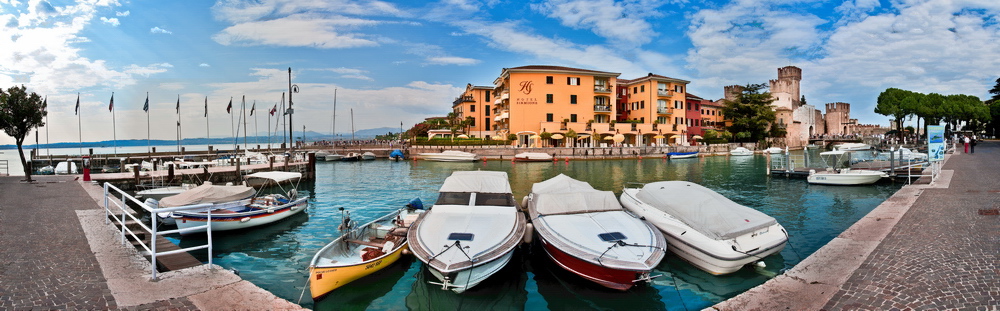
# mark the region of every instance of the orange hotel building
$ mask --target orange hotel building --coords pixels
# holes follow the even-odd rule
[[[466,91],[453,102],[453,109],[461,118],[472,117],[476,120],[466,131],[469,136],[506,138],[512,133],[520,146],[565,146],[571,142],[581,146],[598,146],[614,142],[603,138],[618,136],[624,144],[643,145],[686,142],[685,133],[684,103],[687,81],[652,74],[633,80],[618,79],[618,73],[554,66],[523,66],[511,68],[504,68],[492,87],[467,85]],[[571,129],[578,135],[574,142],[566,138],[542,142],[535,136],[543,132],[565,135]]]

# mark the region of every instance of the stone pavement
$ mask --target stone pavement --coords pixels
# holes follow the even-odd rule
[[[980,142],[974,154],[956,153],[947,157],[940,179],[933,184],[906,186],[821,249],[785,273],[743,294],[709,308],[721,310],[1000,310],[1000,217],[996,214],[1000,206],[1000,171],[996,168],[1000,155],[1000,141]]]
[[[74,181],[75,177],[39,176],[33,184],[19,182],[22,177],[0,177],[0,310],[141,310],[302,309],[258,287],[219,267],[202,266],[160,274],[160,281],[150,281],[150,264],[131,245],[122,246],[114,228],[104,222],[104,211],[96,202],[101,201],[104,189],[93,184]]]

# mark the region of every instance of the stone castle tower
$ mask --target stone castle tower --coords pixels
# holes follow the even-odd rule
[[[793,111],[800,106],[800,82],[802,78],[802,70],[794,66],[787,66],[778,69],[778,78],[770,81],[770,92],[776,100],[771,104],[777,107],[783,107]]]
[[[851,122],[850,115],[850,104],[841,102],[837,102],[835,103],[827,103],[825,108],[826,112],[826,133],[830,135],[844,135],[851,134],[848,128]]]
[[[732,85],[728,86],[724,86],[724,96],[725,100],[729,100],[731,101],[736,99],[736,95],[742,93],[744,89],[744,87],[739,85]]]

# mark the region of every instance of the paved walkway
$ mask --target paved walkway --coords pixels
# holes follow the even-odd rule
[[[957,153],[948,157],[940,179],[933,184],[906,186],[831,242],[787,272],[745,293],[710,308],[725,310],[998,310],[1000,303],[1000,217],[995,213],[1000,207],[1000,171],[996,166],[1000,161],[1000,142],[981,142],[973,154]]]
[[[0,310],[105,310],[109,309],[140,310],[301,309],[296,305],[279,298],[220,267],[202,266],[160,274],[160,281],[150,281],[150,264],[131,245],[123,246],[111,224],[105,224],[103,209],[97,203],[103,195],[103,188],[92,184],[75,181],[75,177],[40,176],[33,184],[20,183],[21,177],[0,177]]]

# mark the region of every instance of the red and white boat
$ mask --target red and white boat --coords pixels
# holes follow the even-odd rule
[[[533,185],[532,192],[525,200],[536,232],[548,256],[561,267],[584,278],[606,287],[623,291],[627,290],[636,284],[651,279],[651,272],[664,257],[667,244],[661,232],[645,222],[625,212],[612,192],[596,190],[587,183],[561,174],[550,179]]]

